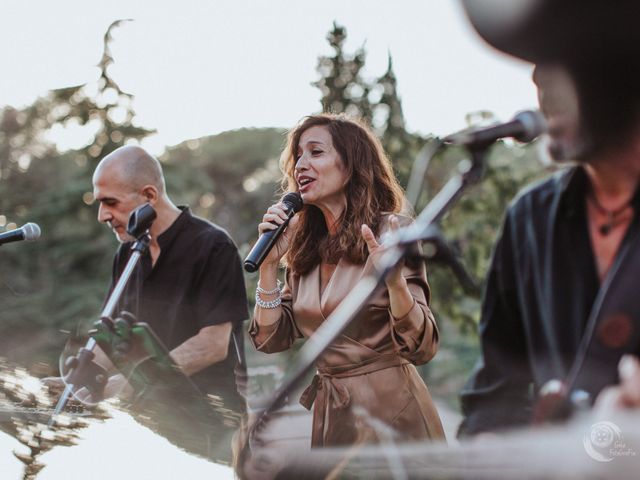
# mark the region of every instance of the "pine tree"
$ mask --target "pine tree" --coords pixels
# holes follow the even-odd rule
[[[381,139],[384,148],[393,163],[400,183],[406,186],[413,160],[424,140],[421,136],[409,133],[406,129],[402,105],[397,88],[397,80],[393,70],[391,53],[389,53],[387,70],[381,77],[368,81],[363,78],[362,71],[366,62],[366,51],[362,46],[353,54],[345,53],[344,46],[347,36],[346,29],[334,22],[332,30],[327,34],[327,39],[334,52],[332,56],[319,56],[317,70],[321,78],[313,84],[322,92],[321,101],[323,112],[344,113],[362,119],[371,126]]]
[[[422,136],[409,132],[406,127],[402,104],[398,91],[397,80],[393,67],[392,53],[388,53],[388,66],[386,72],[376,80],[376,87],[382,91],[381,97],[374,107],[374,125],[379,133],[384,147],[387,153],[392,160],[396,174],[401,184],[406,187],[414,160],[425,140]]]
[[[318,64],[316,69],[321,78],[312,84],[319,88],[322,94],[321,102],[323,112],[340,113],[345,113],[371,121],[372,109],[369,101],[370,85],[361,76],[361,71],[365,64],[366,54],[364,47],[360,47],[354,54],[347,54],[344,50],[344,45],[347,35],[346,29],[334,22],[333,28],[327,35],[327,39],[334,52],[333,56],[319,56]]]

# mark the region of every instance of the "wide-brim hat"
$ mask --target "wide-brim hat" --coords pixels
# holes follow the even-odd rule
[[[535,63],[548,62],[581,62],[582,58],[597,59],[609,56],[622,57],[638,62],[640,54],[640,1],[636,0],[462,0],[464,8],[473,26],[483,39],[497,49],[519,58]]]

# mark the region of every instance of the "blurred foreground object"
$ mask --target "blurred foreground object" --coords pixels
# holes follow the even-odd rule
[[[614,54],[619,56],[640,54],[640,32],[637,27],[638,23],[638,3],[633,0],[619,0],[612,2],[595,0],[462,0],[466,12],[473,26],[484,40],[497,49],[519,58],[535,63],[563,61],[573,59]]]
[[[607,388],[601,393],[596,402],[596,407],[601,414],[612,414],[615,410],[622,409],[630,409],[640,407],[640,363],[637,357],[627,355],[622,358],[618,366],[620,379],[620,384],[616,386]]]
[[[604,418],[585,416],[565,426],[513,432],[507,435],[486,436],[480,441],[463,442],[457,446],[420,443],[339,448],[307,449],[300,443],[279,449],[274,445],[256,451],[250,463],[244,465],[243,478],[387,478],[400,479],[411,478],[484,479],[518,479],[635,478],[640,454],[640,420],[637,415],[620,413]]]

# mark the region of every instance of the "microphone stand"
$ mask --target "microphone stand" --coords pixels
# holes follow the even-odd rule
[[[428,252],[417,257],[423,260],[428,261],[432,264],[439,264],[448,266],[458,281],[465,292],[470,295],[479,296],[481,292],[481,287],[467,270],[463,263],[458,257],[443,235],[439,227],[435,224],[430,227],[428,238],[429,247]]]
[[[140,258],[148,249],[151,239],[149,229],[155,217],[155,212],[150,205],[146,204],[133,212],[129,220],[128,232],[132,233],[138,230],[142,230],[131,248],[133,251],[106,304],[101,313],[99,322],[109,329],[113,329],[111,318],[115,312],[118,303]],[[70,372],[66,375],[65,388],[49,420],[49,426],[52,426],[55,417],[61,413],[70,397],[75,385],[88,385],[89,388],[101,393],[108,380],[104,369],[92,361],[95,357],[93,351],[98,343],[94,337],[90,337],[84,347],[80,349],[78,355],[70,359]],[[144,225],[136,225],[138,221]],[[138,220],[137,216],[145,218]]]
[[[428,143],[422,148],[412,166],[412,167],[407,188],[407,200],[411,205],[416,206],[423,188],[425,176],[431,161],[435,155],[444,146],[444,141],[437,138]]]
[[[247,450],[256,433],[266,421],[271,413],[282,405],[291,391],[300,383],[322,354],[351,322],[358,317],[362,309],[384,283],[385,277],[408,253],[412,244],[421,241],[433,241],[437,244],[439,233],[437,223],[448,211],[457,199],[471,186],[479,182],[483,175],[488,146],[478,149],[470,150],[472,160],[462,160],[458,165],[458,173],[450,179],[424,209],[412,225],[391,233],[388,238],[388,246],[381,258],[377,274],[367,276],[362,278],[331,314],[305,343],[291,363],[294,367],[286,376],[281,385],[267,402],[265,407],[249,430],[247,440],[241,453],[241,458],[246,458]]]

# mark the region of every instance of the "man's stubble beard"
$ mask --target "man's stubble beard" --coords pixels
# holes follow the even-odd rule
[[[557,140],[550,136],[547,146],[547,150],[553,162],[559,164],[573,163],[584,164],[590,163],[592,159],[602,151],[603,147],[599,147],[593,140],[582,128],[573,141],[565,141]]]

